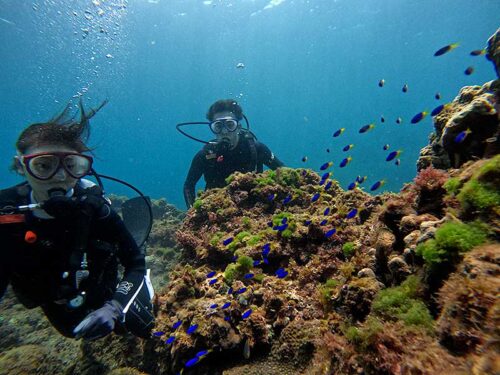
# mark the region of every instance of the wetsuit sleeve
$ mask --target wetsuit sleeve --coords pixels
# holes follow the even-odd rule
[[[183,190],[185,202],[188,209],[191,207],[194,202],[195,198],[195,190],[196,184],[203,174],[204,172],[204,164],[205,154],[203,150],[200,150],[195,156],[192,161],[188,174],[185,181]]]
[[[119,302],[122,306],[126,306],[127,304],[135,295],[144,278],[146,272],[145,261],[145,255],[137,245],[134,239],[117,213],[112,210],[106,218],[99,220],[103,222],[98,224],[108,229],[112,241],[118,244],[118,258],[120,262],[124,267],[124,275],[117,288],[112,298]]]
[[[284,163],[277,158],[274,154],[265,144],[259,142],[257,143],[258,155],[259,163],[266,165],[270,169],[274,170],[280,167],[284,166]]]

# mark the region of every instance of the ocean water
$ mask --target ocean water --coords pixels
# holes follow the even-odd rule
[[[493,66],[484,56],[472,57],[468,52],[485,47],[487,38],[499,27],[500,0],[200,0],[86,0],[32,1],[0,0],[0,157],[2,172],[1,189],[16,183],[21,179],[7,169],[15,152],[14,144],[20,131],[30,123],[45,121],[62,110],[68,102],[76,103],[81,95],[87,107],[96,106],[107,97],[110,101],[93,119],[90,144],[95,150],[97,172],[124,179],[154,198],[162,197],[184,209],[182,187],[193,156],[202,145],[183,136],[174,129],[177,122],[204,121],[207,108],[220,98],[235,98],[242,106],[258,139],[268,145],[287,166],[318,169],[323,162],[334,161],[334,176],[345,188],[358,175],[368,175],[367,187],[379,179],[387,180],[383,190],[397,191],[415,176],[417,156],[434,128],[430,116],[415,126],[409,122],[414,114],[452,100],[462,86],[480,84],[496,78]],[[393,150],[402,149],[400,166],[384,161],[387,153],[381,149],[386,142]],[[461,43],[458,48],[439,58],[432,55],[437,49],[453,42]],[[208,140],[212,137],[207,129],[193,129],[193,134]],[[375,122],[376,128],[365,134],[357,133],[360,126]],[[353,159],[346,168],[338,168],[339,162],[349,154]],[[332,133],[343,126],[346,130],[342,136],[332,139]],[[340,149],[351,142],[356,146],[346,154]],[[127,193],[117,186],[110,186],[108,192]],[[474,66],[474,73],[468,77],[463,71],[469,66]],[[386,79],[385,87],[378,87],[379,79]],[[410,90],[406,93],[400,91],[405,82]],[[396,117],[402,117],[403,124],[395,124]],[[442,100],[434,99],[435,92],[440,92]],[[201,180],[197,188],[202,189],[205,183]],[[379,122],[382,114],[387,122]]]

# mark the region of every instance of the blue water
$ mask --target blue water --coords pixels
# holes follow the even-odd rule
[[[482,83],[496,78],[492,64],[482,56],[470,57],[469,51],[484,48],[487,39],[499,27],[500,0],[283,0],[202,1],[198,0],[71,1],[34,1],[0,0],[0,156],[3,188],[21,180],[7,169],[15,152],[14,143],[21,130],[30,123],[46,121],[83,93],[86,106],[95,106],[107,97],[111,101],[91,122],[93,131],[90,143],[95,149],[97,171],[128,180],[153,197],[163,197],[183,209],[182,186],[193,156],[202,145],[176,133],[175,123],[187,121],[202,121],[210,104],[219,98],[237,98],[250,120],[252,130],[289,166],[319,169],[320,164],[332,160],[336,165],[349,154],[354,160],[345,168],[334,167],[334,176],[345,187],[359,174],[368,176],[368,185],[383,177],[388,181],[383,189],[395,191],[415,176],[415,162],[433,127],[430,117],[415,126],[409,123],[414,114],[453,99],[462,86]],[[395,149],[403,149],[400,166],[385,162],[384,143]],[[458,41],[461,47],[437,59],[433,54],[439,47]],[[369,122],[376,122],[376,129],[362,136],[356,131]],[[347,129],[340,138],[332,138],[332,132],[342,127]],[[345,153],[340,148],[350,143],[356,144],[352,151]],[[471,64],[476,71],[469,77],[462,73]],[[401,88],[407,82],[410,91],[403,95]],[[387,83],[382,89],[377,84],[382,77]],[[433,97],[438,90],[442,96],[441,102]],[[403,124],[396,125],[395,118],[403,117]],[[242,69],[235,68],[240,61],[246,66]],[[210,132],[197,133],[210,139]],[[381,114],[386,118],[385,124],[379,123]]]

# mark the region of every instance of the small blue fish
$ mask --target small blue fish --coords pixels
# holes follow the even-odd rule
[[[358,210],[357,209],[353,209],[346,215],[346,219],[350,219],[355,217],[358,212]]]
[[[233,243],[233,237],[230,237],[228,238],[223,241],[223,245],[226,246],[230,244],[232,241]]]
[[[344,146],[342,150],[342,151],[346,152],[350,150],[354,147],[354,144],[349,144],[345,146]]]
[[[172,327],[173,330],[175,330],[179,327],[181,326],[182,322],[182,320],[180,320],[175,323],[174,324]]]
[[[210,304],[210,309],[216,309],[218,306],[219,305],[215,303],[211,305]]]
[[[397,166],[399,166],[401,162],[400,159],[396,159],[395,164]]]
[[[411,119],[411,123],[414,124],[418,123],[419,122],[425,118],[429,112],[423,111],[418,113]]]
[[[401,154],[402,150],[396,150],[398,151],[394,151],[390,152],[386,158],[386,161],[391,161],[398,157]]]
[[[321,179],[319,183],[319,186],[322,186],[326,181],[326,179]]]
[[[269,262],[268,258],[264,258],[263,261],[264,264],[269,264]]]
[[[233,293],[233,289],[231,286],[228,290],[227,294],[229,295]]]
[[[336,229],[334,228],[329,230],[325,233],[325,237],[328,238],[329,238],[336,233]]]
[[[200,351],[194,356],[199,357],[201,358],[205,356],[211,352],[211,350],[203,350],[201,351]]]
[[[287,223],[288,219],[287,217],[283,217],[281,221],[282,225],[283,224]]]
[[[385,120],[384,116],[381,116],[380,120],[383,124],[385,121]]]
[[[221,306],[221,309],[226,309],[231,306],[231,302],[226,302],[225,304]]]
[[[330,189],[332,185],[332,181],[330,181],[325,185],[324,190],[327,191]]]
[[[235,294],[241,294],[245,292],[246,292],[247,288],[245,287],[240,288],[237,292],[236,290]]]
[[[216,279],[213,279],[209,280],[209,285],[215,285],[213,284],[217,283],[218,279],[214,278]]]
[[[329,162],[327,162],[320,166],[320,170],[322,170],[322,171],[327,169],[333,165],[333,162],[331,161]]]
[[[306,170],[302,170],[301,173],[302,176],[306,176],[307,173]]]
[[[292,194],[291,196],[290,194],[286,196],[282,203],[285,204],[289,203],[292,199]]]
[[[470,52],[470,55],[473,56],[479,56],[485,54],[487,52],[486,49],[482,49],[480,50],[474,50]]]
[[[267,198],[269,202],[270,200],[270,202],[273,201],[275,198],[277,196],[273,193],[274,194],[269,194]]]
[[[328,207],[326,208],[325,209],[323,213],[324,216],[328,215],[330,212],[330,208]]]
[[[269,253],[271,249],[270,244],[271,243],[267,243],[263,246],[262,254],[265,258]]]
[[[272,227],[273,225],[272,221],[268,221],[267,225],[268,227]]]
[[[333,137],[337,137],[341,135],[345,130],[345,128],[342,128],[338,130],[333,133]]]
[[[315,193],[311,199],[311,202],[314,202],[318,200],[320,196],[320,193]]]
[[[236,256],[235,254],[232,258],[232,262],[236,262],[238,258],[237,254]]]
[[[253,273],[248,273],[244,275],[244,278],[247,279],[251,279],[255,276],[254,275]]]
[[[438,91],[435,95],[435,99],[438,100],[442,99],[441,98],[441,95]]]
[[[362,134],[363,133],[365,133],[370,130],[374,128],[376,126],[372,123],[370,124],[364,125],[364,126],[360,128],[358,132]]]
[[[274,226],[273,229],[278,231],[281,232],[287,229],[288,227],[288,223],[286,223],[278,226]]]
[[[278,278],[284,278],[288,275],[288,271],[287,271],[283,269],[280,269],[275,273]]]
[[[249,309],[245,311],[242,315],[242,319],[247,319],[252,313],[252,309]]]
[[[305,226],[309,226],[312,222],[311,220],[305,220],[304,224]]]
[[[367,178],[367,176],[357,176],[356,181],[357,182],[360,184],[362,184]]]
[[[153,332],[153,336],[158,337],[160,337],[164,335],[166,333],[163,331],[156,331],[158,332]]]
[[[328,147],[326,150],[327,153],[330,153],[330,149]]]
[[[195,332],[198,327],[198,324],[193,324],[195,325],[192,325],[188,328],[186,332],[187,334],[191,334]]]
[[[224,320],[229,322],[230,320],[231,322],[231,317],[230,316],[226,316],[225,315]]]
[[[259,265],[261,261],[260,260],[256,260],[253,262],[253,266],[255,267]]]
[[[383,146],[383,150],[385,151],[388,150],[390,146],[388,145],[390,144],[386,144]]]
[[[472,133],[472,132],[469,128],[459,133],[455,138],[455,143],[462,143],[468,135]]]
[[[377,190],[379,188],[385,184],[385,180],[381,180],[376,182],[371,186],[370,190],[373,191]]]
[[[329,172],[327,172],[323,174],[321,178],[321,179],[323,182],[327,180],[331,175],[331,173]]]
[[[187,367],[188,368],[193,366],[199,362],[200,358],[199,357],[195,357],[189,360],[185,363],[185,367]]]
[[[348,185],[348,190],[352,190],[356,188],[357,186],[357,182],[353,182]]]
[[[383,87],[385,85],[385,81],[386,80],[383,79],[379,80],[378,85],[379,87]]]
[[[216,272],[214,271],[209,272],[206,276],[206,278],[213,278],[211,277],[215,276]]]
[[[446,53],[451,51],[459,46],[459,44],[458,43],[454,43],[449,45],[448,45],[441,48],[437,50],[434,54],[435,57],[440,56],[445,54]]]
[[[431,111],[431,116],[436,116],[440,113],[441,113],[443,109],[446,109],[444,108],[448,105],[444,105],[442,104],[438,106]]]
[[[469,68],[468,66],[464,72],[465,75],[470,75],[474,72],[474,68],[473,66],[469,66]]]
[[[165,344],[170,344],[174,342],[176,338],[175,336],[170,336],[165,342]]]
[[[321,221],[319,225],[322,226],[326,225],[328,222],[328,221],[329,220],[325,219]]]
[[[396,120],[396,122],[397,124],[401,124],[403,120],[401,117],[398,117]]]
[[[348,156],[350,157],[345,158],[340,162],[339,167],[342,168],[349,164],[352,159],[352,157]]]
[[[408,86],[409,85],[405,84],[404,85],[402,88],[402,92],[404,93],[408,92]]]
[[[302,162],[307,162],[308,158],[307,156],[303,156],[302,158]]]

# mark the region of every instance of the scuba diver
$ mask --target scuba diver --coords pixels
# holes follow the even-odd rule
[[[184,185],[183,192],[187,208],[191,207],[195,199],[195,185],[203,174],[206,184],[206,189],[226,186],[225,178],[237,171],[245,173],[255,171],[261,174],[264,165],[273,170],[284,165],[271,151],[266,145],[258,141],[255,136],[249,129],[248,119],[244,116],[241,106],[234,100],[229,99],[217,101],[210,106],[206,116],[209,122],[183,123],[177,125],[177,129],[183,134],[195,140],[206,144],[194,157]],[[183,132],[179,127],[196,124],[209,125],[211,131],[216,135],[216,139],[209,142],[202,141]],[[246,121],[247,129],[242,128],[241,123],[242,118]]]
[[[16,144],[17,153],[12,169],[24,177],[27,181],[0,191],[0,298],[2,298],[9,283],[20,302],[29,309],[40,306],[51,324],[64,336],[74,338],[95,339],[103,337],[114,331],[121,333],[128,331],[139,337],[148,337],[154,324],[152,301],[154,292],[145,265],[145,256],[142,245],[138,245],[122,219],[111,207],[100,186],[83,177],[92,173],[98,176],[92,168],[93,160],[86,142],[90,134],[89,121],[108,101],[86,114],[80,100],[80,121],[69,115],[69,106],[60,114],[46,123],[36,123],[29,126],[20,134]],[[119,279],[118,267],[121,263],[124,269],[123,278]]]

